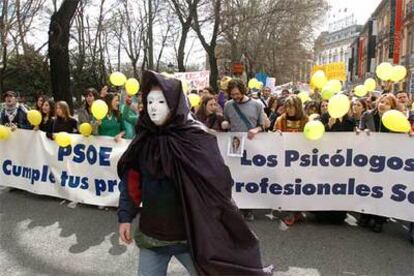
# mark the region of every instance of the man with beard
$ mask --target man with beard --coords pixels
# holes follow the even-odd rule
[[[248,139],[253,139],[257,133],[264,131],[265,121],[266,120],[263,105],[258,101],[250,98],[246,96],[247,89],[242,81],[236,79],[229,82],[227,91],[232,99],[225,104],[224,111],[224,116],[225,120],[222,124],[222,129],[228,129],[232,132],[248,132]],[[243,209],[242,211],[246,220],[253,221],[254,219],[253,211],[249,209]]]

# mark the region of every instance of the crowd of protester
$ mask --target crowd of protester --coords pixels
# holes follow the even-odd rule
[[[317,89],[310,96],[310,100],[304,103],[298,95],[299,91],[292,91],[285,89],[279,93],[273,93],[267,86],[260,90],[249,90],[241,80],[234,79],[228,82],[226,88],[216,92],[211,88],[207,87],[199,91],[191,91],[202,97],[200,106],[192,109],[194,117],[210,129],[215,131],[246,132],[249,139],[253,139],[259,132],[274,132],[281,136],[285,132],[303,132],[306,123],[310,120],[320,120],[324,125],[327,132],[377,132],[391,132],[382,124],[381,117],[386,111],[394,109],[403,112],[413,126],[414,122],[414,113],[412,109],[412,97],[410,93],[402,91],[394,93],[383,91],[379,93],[370,93],[365,97],[354,97],[353,91],[346,93],[351,101],[351,106],[349,112],[341,118],[334,119],[329,116],[328,109],[328,101],[324,100]],[[53,99],[43,95],[38,96],[32,108],[42,113],[42,123],[34,130],[41,130],[49,139],[54,139],[54,134],[63,131],[70,133],[78,133],[79,125],[86,123],[92,124],[92,135],[113,137],[117,143],[123,138],[132,139],[135,135],[135,125],[143,108],[140,98],[109,92],[107,85],[98,92],[93,88],[85,89],[82,106],[73,112],[69,109],[69,105],[62,100],[55,103]],[[13,130],[17,128],[28,129],[33,129],[26,117],[28,107],[23,103],[19,103],[17,94],[12,91],[8,91],[3,94],[4,104],[0,106],[0,124],[8,126]],[[360,213],[358,222],[361,227],[369,227],[376,232],[381,232],[388,218]],[[91,110],[92,103],[97,99],[101,99],[105,101],[108,107],[108,114],[101,120],[96,120],[93,116]],[[346,212],[325,212],[313,212],[318,219],[335,223],[341,223],[347,216]],[[284,212],[281,220],[290,227],[303,218],[302,212]],[[247,220],[254,220],[253,210],[241,210]]]

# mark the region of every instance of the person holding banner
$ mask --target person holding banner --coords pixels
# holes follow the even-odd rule
[[[136,136],[135,130],[135,126],[137,122],[139,117],[138,112],[138,105],[134,103],[133,104],[133,100],[132,96],[126,95],[125,98],[125,102],[122,108],[122,118],[125,130],[125,134],[124,138],[127,139],[132,139]]]
[[[309,120],[303,108],[302,102],[300,98],[296,95],[291,95],[285,100],[284,104],[284,108],[285,112],[277,118],[274,128],[274,132],[275,131],[282,135],[283,132],[303,132],[304,126]],[[301,212],[284,212],[284,216],[283,221],[287,226],[291,226],[302,218]]]
[[[166,275],[169,261],[173,255],[183,264],[191,275],[271,275],[273,266],[263,268],[257,239],[244,221],[231,197],[231,190],[233,182],[229,169],[225,164],[218,147],[216,137],[208,133],[200,123],[192,119],[180,80],[170,79],[151,71],[145,71],[142,78],[142,89],[144,108],[136,127],[137,135],[121,158],[118,164],[118,174],[121,179],[118,215],[120,238],[128,244],[132,243],[131,230],[131,223],[142,203],[139,227],[135,236],[136,243],[140,249],[139,264],[139,276]]]
[[[355,125],[355,128],[358,128],[360,124],[360,122],[362,115],[363,114],[367,111],[369,107],[368,104],[364,98],[358,98],[354,100],[353,99],[351,106],[352,113],[352,117],[354,121]]]
[[[403,107],[401,108],[405,110],[401,111],[405,114],[409,121],[412,126],[414,123],[414,113],[411,109],[411,106],[412,102],[410,93],[405,91],[398,91],[396,94],[397,102]]]
[[[247,97],[247,89],[245,85],[241,80],[233,79],[227,84],[227,90],[232,99],[225,104],[224,111],[224,120],[222,124],[222,129],[232,132],[248,132],[248,139],[252,139],[260,132],[265,131],[265,127],[266,119],[262,103],[251,98]],[[243,209],[242,211],[246,220],[253,221],[254,217],[253,211],[248,209]]]
[[[78,124],[80,125],[84,123],[89,123],[92,127],[92,132],[93,136],[98,134],[98,129],[96,121],[93,116],[91,109],[93,102],[98,99],[98,94],[96,89],[92,88],[87,88],[84,95],[85,99],[84,104],[78,111]]]
[[[37,127],[34,129],[38,129],[44,132],[46,132],[51,129],[53,124],[55,113],[55,105],[54,101],[50,99],[46,99],[43,103],[41,109],[42,119],[41,124]]]
[[[304,126],[308,122],[308,118],[305,113],[303,108],[301,99],[295,95],[291,95],[285,100],[284,104],[284,108],[285,112],[280,116],[277,119],[274,127],[274,131],[283,132],[303,132]]]
[[[105,136],[114,137],[115,141],[118,142],[124,137],[125,133],[125,129],[120,110],[119,109],[119,95],[112,93],[108,93],[104,99],[108,107],[108,112],[104,119],[97,121],[97,125],[99,126],[98,131],[99,136]]]
[[[27,119],[27,111],[25,107],[17,102],[16,93],[13,91],[8,91],[3,94],[3,98],[5,102],[5,106],[0,115],[0,124],[10,127],[13,131],[18,128],[25,129],[33,129]]]
[[[328,113],[328,100],[323,100],[320,104],[320,109],[319,107],[320,113],[320,115],[322,115],[326,113]]]
[[[70,110],[68,104],[64,101],[60,101],[56,103],[55,116],[56,114],[56,116],[52,123],[51,122],[50,127],[47,131],[46,136],[49,138],[53,140],[54,138],[54,133],[64,132],[71,133],[78,133],[77,126],[77,120],[70,115]]]
[[[378,103],[376,108],[370,111],[366,111],[361,118],[359,129],[365,131],[369,134],[370,131],[375,132],[392,132],[386,127],[385,127],[381,119],[384,113],[390,110],[395,110],[397,107],[397,100],[395,96],[391,93],[387,93],[381,95],[378,99]],[[382,216],[367,214],[361,214],[361,215],[358,221],[358,224],[363,227],[371,227],[372,231],[378,233],[382,232],[383,228],[383,224],[387,221],[387,218]]]

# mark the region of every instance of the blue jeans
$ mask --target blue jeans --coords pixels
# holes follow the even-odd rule
[[[138,276],[163,276],[167,275],[168,264],[173,256],[177,258],[180,263],[186,268],[190,276],[198,276],[194,266],[193,261],[185,245],[173,245],[160,248],[149,249],[141,248],[140,247],[139,260]]]

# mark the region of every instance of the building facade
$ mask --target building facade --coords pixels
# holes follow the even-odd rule
[[[413,70],[414,70],[414,1],[403,0],[402,20],[401,43],[401,51],[400,64],[405,66],[410,73]],[[403,84],[403,89],[412,93],[414,93],[414,88],[410,83],[410,74],[408,76]]]
[[[360,25],[352,25],[343,29],[330,33],[325,32],[320,35],[318,39],[321,44],[322,44],[320,48],[315,46],[315,51],[318,50],[315,53],[316,60],[314,61],[319,65],[326,64],[336,62],[343,62],[347,63],[350,57],[349,47],[352,43],[356,37],[358,37],[361,27]]]
[[[362,28],[360,34],[351,44],[349,48],[350,55],[348,63],[348,81],[353,84],[358,83],[367,78],[375,76],[376,58],[376,39],[377,35],[376,22],[374,18],[370,18],[367,22]]]

